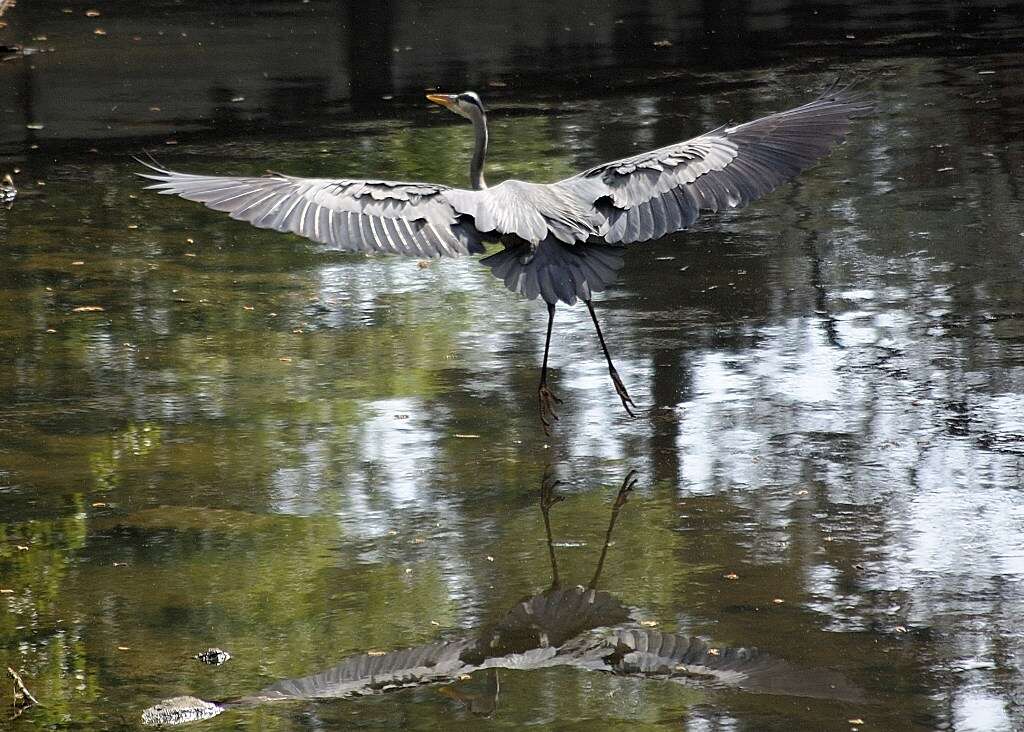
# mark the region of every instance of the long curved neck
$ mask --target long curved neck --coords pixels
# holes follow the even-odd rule
[[[474,190],[480,190],[487,187],[483,173],[483,169],[488,143],[488,132],[485,114],[474,115],[472,119],[475,135],[474,150],[470,166],[470,177],[471,185]]]

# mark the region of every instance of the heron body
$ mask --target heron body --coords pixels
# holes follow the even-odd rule
[[[605,290],[615,279],[627,244],[647,241],[689,228],[702,213],[740,207],[787,181],[825,155],[846,134],[852,118],[869,111],[870,106],[844,89],[831,89],[807,104],[739,125],[720,127],[695,138],[594,167],[558,182],[542,184],[509,179],[489,188],[483,178],[488,136],[485,108],[476,93],[430,94],[427,98],[472,121],[476,141],[470,164],[470,190],[429,183],[307,178],[275,174],[259,177],[225,177],[181,173],[148,164],[152,171],[141,175],[156,181],[149,188],[198,202],[258,227],[294,233],[339,250],[400,254],[420,258],[450,257],[484,253],[486,242],[501,242],[503,249],[481,260],[509,289],[528,298],[542,298],[548,306],[548,331],[539,389],[541,418],[546,430],[556,418],[553,405],[559,402],[547,386],[547,358],[556,304],[586,303],[592,315],[617,393],[628,413],[635,407],[614,368],[591,302],[594,293]]]

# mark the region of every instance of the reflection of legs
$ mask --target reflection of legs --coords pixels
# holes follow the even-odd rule
[[[556,397],[547,385],[547,366],[555,309],[554,303],[548,303],[548,311],[549,315],[540,382],[538,391],[540,410],[540,418],[547,435],[553,421],[558,421],[558,416],[554,410],[554,404],[561,404],[562,400]]]
[[[630,470],[625,478],[613,504],[610,521],[607,530],[604,543],[595,572],[588,588],[595,589],[605,561],[606,556],[611,540],[612,533],[620,510],[627,502],[628,496],[637,483],[636,470]]]
[[[554,490],[560,485],[561,481],[551,479],[550,475],[545,474],[541,485],[540,506],[544,520],[549,557],[552,571],[552,584],[551,589],[558,589],[560,585],[557,563],[554,547],[549,515],[550,508],[557,503],[563,501],[564,497],[555,495]]]
[[[608,364],[610,375],[617,393],[625,409],[631,418],[636,416],[630,408],[639,409],[629,395],[616,370],[602,334],[594,308],[590,300],[585,300],[594,324],[602,348]]]

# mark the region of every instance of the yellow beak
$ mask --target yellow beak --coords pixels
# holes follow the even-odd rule
[[[431,102],[441,105],[450,110],[455,106],[456,95],[442,94],[427,94],[426,97]]]

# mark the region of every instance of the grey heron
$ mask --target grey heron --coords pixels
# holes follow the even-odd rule
[[[593,294],[607,289],[623,265],[624,245],[652,240],[690,227],[702,213],[741,207],[790,179],[828,153],[845,136],[852,118],[870,110],[870,105],[846,88],[833,86],[811,102],[745,123],[722,126],[686,141],[592,167],[565,180],[544,184],[509,179],[488,188],[483,174],[489,135],[485,109],[477,93],[429,94],[427,98],[472,122],[476,140],[470,164],[470,189],[460,189],[432,183],[296,177],[275,173],[260,177],[228,177],[181,173],[146,163],[152,188],[164,194],[175,194],[259,227],[297,234],[339,250],[390,253],[425,258],[485,253],[484,242],[501,242],[503,249],[480,260],[511,290],[531,299],[541,297],[547,305],[548,321],[538,391],[540,418],[546,432],[558,418],[554,406],[561,402],[548,387],[548,358],[556,305],[583,302],[589,310],[617,394],[630,417],[637,408],[615,368],[592,303]]]

